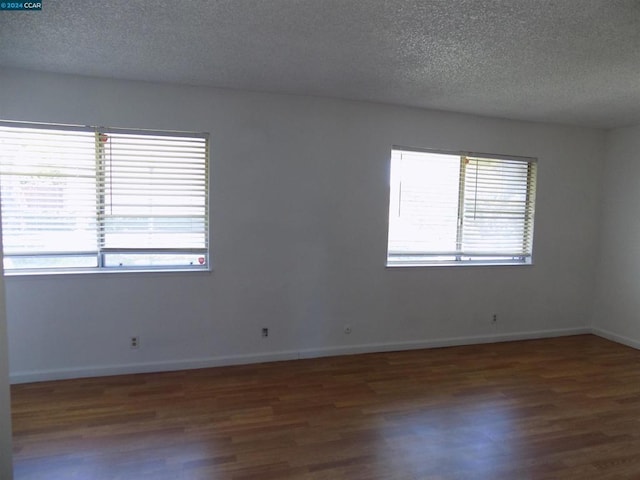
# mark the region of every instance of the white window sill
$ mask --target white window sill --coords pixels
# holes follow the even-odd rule
[[[200,268],[196,269],[188,268],[176,268],[168,269],[160,268],[154,269],[150,268],[130,269],[107,268],[97,269],[86,268],[88,269],[63,269],[51,270],[9,271],[4,271],[4,277],[37,277],[79,275],[128,274],[185,274],[195,274],[212,273],[212,268]]]
[[[532,266],[534,262],[494,262],[472,261],[460,261],[456,262],[432,262],[428,263],[424,262],[404,262],[400,263],[396,262],[392,263],[387,263],[386,267],[391,269],[406,267],[485,267],[514,266]]]

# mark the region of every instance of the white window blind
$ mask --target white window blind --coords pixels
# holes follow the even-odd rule
[[[0,187],[2,195],[3,236],[6,271],[96,270],[105,269],[207,269],[209,264],[208,239],[208,139],[206,134],[134,131],[104,128],[10,124],[2,123],[0,127]]]
[[[535,202],[536,163],[534,159],[502,158],[393,149],[391,161],[389,229],[387,262],[388,266],[475,263],[524,264],[531,263],[533,240],[533,226]]]

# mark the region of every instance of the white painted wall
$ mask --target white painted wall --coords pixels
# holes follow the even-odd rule
[[[2,228],[0,220],[0,479],[5,480],[10,480],[13,478],[12,457],[12,430],[10,400],[9,369],[9,364],[5,294],[2,256],[2,242],[1,238]]]
[[[120,274],[6,278],[11,374],[16,381],[127,371],[138,371],[316,355],[582,332],[588,325],[595,278],[601,164],[604,147],[603,131],[529,123],[348,101],[34,73],[0,70],[0,119],[148,128],[208,131],[212,136],[212,236],[215,271],[210,274]],[[385,268],[388,203],[388,165],[391,145],[539,157],[534,267]],[[133,351],[126,345],[130,335],[140,335],[142,347]],[[499,313],[498,326],[489,324],[492,312]],[[262,326],[271,328],[267,340],[259,335]],[[352,324],[352,334],[343,334],[344,323]]]
[[[617,341],[640,348],[640,125],[633,127],[613,130],[607,134],[606,143],[605,166],[603,182],[602,233],[598,284],[598,294],[593,316],[593,324],[596,332]]]
[[[9,368],[8,344],[6,326],[6,316],[4,312],[4,291],[2,278],[0,275],[0,379],[0,478],[4,480],[12,480],[12,435],[10,409]]]

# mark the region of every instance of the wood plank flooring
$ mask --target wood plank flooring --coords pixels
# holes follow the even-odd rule
[[[402,352],[371,354],[175,372],[58,381],[12,386],[15,480],[183,479],[187,480],[240,479],[431,479],[640,479],[640,352],[591,335],[562,338]]]

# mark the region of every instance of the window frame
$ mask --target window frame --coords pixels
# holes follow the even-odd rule
[[[416,267],[453,267],[476,266],[534,266],[533,255],[534,251],[534,230],[536,203],[538,158],[518,155],[491,154],[460,150],[456,151],[393,145],[390,152],[389,163],[389,202],[386,261],[385,266],[389,268]],[[443,254],[437,252],[421,251],[415,251],[407,253],[391,252],[391,210],[394,200],[392,195],[393,163],[394,152],[405,152],[409,153],[443,155],[460,158],[460,165],[458,171],[458,202],[456,222],[457,226],[456,237],[456,251]],[[465,175],[463,161],[466,157],[481,159],[525,163],[527,168],[525,213],[523,217],[525,224],[523,228],[530,228],[529,239],[531,247],[527,255],[511,256],[504,255],[499,259],[497,254],[480,259],[481,255],[465,255],[459,251],[461,243],[461,236],[463,229]],[[523,241],[528,237],[523,232]],[[405,257],[405,260],[398,260],[398,257]]]
[[[97,244],[95,250],[85,251],[18,253],[5,254],[6,248],[3,243],[4,273],[8,276],[55,275],[98,273],[183,273],[212,272],[210,204],[211,199],[210,190],[210,134],[206,132],[125,128],[81,125],[0,120],[0,127],[46,130],[61,130],[67,132],[93,133],[95,137],[93,141],[96,165],[93,171],[96,188],[95,203],[95,235]],[[175,137],[177,142],[182,139],[195,138],[203,140],[202,155],[198,157],[202,163],[201,171],[204,177],[202,195],[204,214],[199,215],[204,223],[204,246],[196,248],[175,247],[163,248],[150,247],[134,248],[112,248],[103,244],[108,216],[100,211],[104,204],[104,194],[98,194],[99,186],[107,184],[107,164],[112,160],[101,154],[98,136],[106,135],[129,135],[143,137],[158,137],[165,140]],[[200,255],[205,258],[203,264],[122,265],[107,265],[105,259],[108,254],[119,255],[137,254],[141,255],[186,254]],[[95,258],[96,265],[76,267],[70,266],[57,267],[7,268],[7,259],[13,257],[39,257],[43,259],[49,258],[74,257]]]

